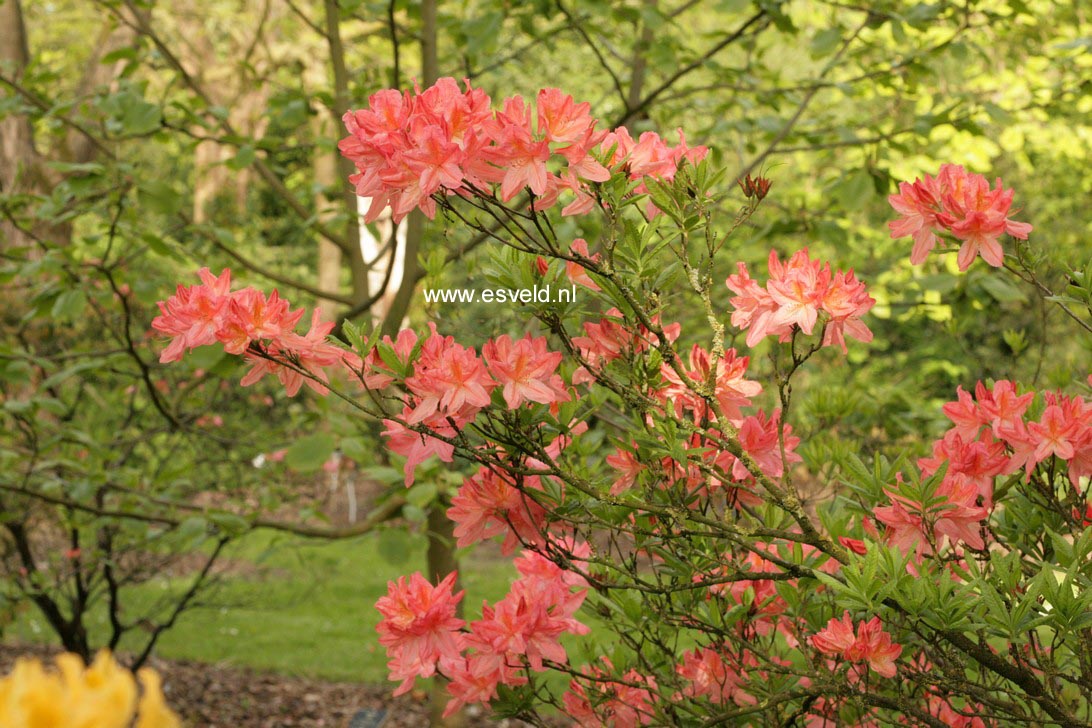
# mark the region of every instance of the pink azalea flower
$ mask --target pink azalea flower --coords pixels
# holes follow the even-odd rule
[[[739,441],[743,448],[755,461],[765,476],[774,479],[781,478],[786,463],[782,461],[781,442],[779,436],[780,410],[776,410],[768,416],[760,410],[757,414],[743,419],[738,431]],[[791,435],[792,429],[791,425],[785,424],[782,428],[783,434],[785,457],[789,464],[803,461],[795,451],[801,439]],[[733,474],[738,480],[745,481],[752,477],[742,462],[737,460],[734,465]]]
[[[443,337],[437,334],[433,325],[432,334],[422,348],[421,355],[414,366],[414,373],[404,381],[406,386],[418,398],[406,424],[417,424],[437,414],[469,420],[482,408],[490,404],[490,393],[497,383],[490,377],[484,364],[473,350],[455,343],[453,337]]]
[[[606,457],[606,462],[612,469],[618,473],[618,477],[613,483],[610,489],[611,495],[617,495],[632,487],[640,473],[647,467],[638,461],[632,450],[619,448],[613,454]],[[636,443],[632,443],[632,447],[636,448]]]
[[[595,728],[634,728],[650,724],[654,717],[657,685],[653,675],[644,676],[635,670],[630,670],[622,676],[620,681],[610,679],[609,673],[596,666],[584,666],[582,673],[596,679],[575,679],[570,682],[569,691],[564,694],[562,700],[566,713],[582,727]],[[613,671],[613,665],[605,655],[602,659],[607,671]]]
[[[775,251],[771,251],[768,260],[769,279],[764,288],[751,278],[745,264],[739,263],[737,273],[728,277],[725,285],[736,294],[730,301],[733,309],[731,321],[734,326],[747,331],[746,344],[752,347],[768,335],[773,335],[783,342],[789,341],[795,329],[810,336],[822,314],[826,325],[821,346],[836,345],[846,351],[845,335],[866,342],[871,341],[872,333],[860,318],[872,308],[875,302],[867,293],[863,284],[855,278],[852,270],[832,272],[830,265],[810,258],[807,249],[802,249],[783,264]]]
[[[562,358],[561,352],[550,352],[545,337],[534,339],[528,333],[524,338],[513,342],[507,334],[486,342],[482,349],[482,354],[495,381],[502,386],[504,399],[510,409],[516,409],[525,401],[537,402],[546,405],[569,401],[569,395],[561,378],[556,372]]]
[[[288,302],[279,298],[279,293],[275,289],[268,299],[260,292],[252,288],[247,288],[239,291],[230,298],[224,321],[216,333],[217,339],[223,344],[226,353],[238,355],[244,353],[252,341],[259,341],[265,339],[277,339],[293,331],[304,312],[302,308],[294,312],[290,312]]]
[[[452,506],[446,514],[455,524],[454,534],[460,548],[500,534],[505,534],[502,553],[510,553],[520,542],[537,543],[545,526],[545,510],[533,498],[514,486],[508,475],[489,468],[483,468],[466,480],[452,499]],[[537,476],[528,476],[521,481],[523,489],[540,490],[541,484]]]
[[[911,255],[911,262],[915,265],[921,264],[936,244],[937,237],[934,231],[938,225],[937,216],[941,192],[939,180],[926,174],[923,180],[917,180],[913,183],[901,182],[899,186],[899,193],[888,196],[888,201],[895,210],[903,216],[899,219],[888,223],[893,239],[909,236],[913,236],[914,244]]]
[[[387,447],[393,452],[407,458],[404,467],[405,484],[408,488],[414,481],[414,473],[417,466],[434,455],[444,462],[453,462],[454,445],[440,437],[452,438],[458,433],[444,417],[434,416],[423,423],[430,433],[441,436],[437,437],[414,430],[406,425],[406,420],[414,410],[407,404],[402,413],[402,422],[386,419],[382,423],[388,428],[380,434],[387,439]]]
[[[689,683],[681,693],[688,697],[706,697],[715,705],[732,702],[740,706],[756,704],[755,698],[739,688],[748,681],[748,673],[725,661],[719,652],[710,648],[696,648],[684,654],[683,659],[676,667],[676,672]]]
[[[1039,422],[1028,423],[1028,432],[1038,440],[1034,453],[1034,459],[1039,462],[1053,455],[1065,460],[1072,458],[1075,452],[1073,444],[1071,440],[1076,433],[1076,423],[1066,417],[1066,413],[1059,405],[1053,404],[1046,408]]]
[[[409,691],[418,677],[431,677],[436,671],[437,663],[442,659],[458,659],[463,646],[463,639],[459,631],[465,622],[455,616],[456,606],[465,593],[452,594],[457,575],[453,572],[434,587],[418,572],[413,574],[407,584],[404,576],[396,582],[388,582],[388,595],[377,600],[376,609],[384,616],[375,629],[379,634],[379,642],[387,649],[392,680],[402,680],[394,695],[399,695]]]
[[[879,617],[873,617],[869,622],[859,624],[854,635],[854,624],[847,609],[841,619],[832,618],[824,629],[814,635],[810,639],[812,645],[823,654],[840,657],[851,662],[867,662],[873,671],[882,676],[890,678],[896,675],[895,661],[902,652],[902,646],[892,642],[890,635],[883,630]]]
[[[985,177],[967,172],[961,165],[943,164],[936,178],[928,176],[911,184],[900,182],[900,193],[889,197],[890,205],[903,216],[889,224],[892,238],[912,235],[915,242],[910,261],[916,265],[922,263],[937,241],[937,233],[949,233],[962,243],[957,258],[958,269],[966,270],[978,255],[995,268],[1002,266],[1004,254],[999,238],[1005,233],[1025,240],[1033,227],[1029,224],[1015,221],[1008,217],[1014,194],[1012,190],[1004,190],[999,178],[995,188],[991,188]]]
[[[527,188],[535,196],[534,207],[538,211],[555,205],[562,190],[572,191],[576,198],[562,209],[562,215],[583,214],[593,209],[595,201],[586,184],[606,181],[612,172],[595,157],[617,147],[608,164],[614,166],[624,164],[631,180],[651,176],[670,180],[683,159],[696,164],[708,151],[703,147],[688,147],[680,132],[680,143],[671,148],[654,132],[645,132],[636,143],[623,128],[611,133],[596,130],[588,102],[578,103],[555,87],[538,92],[535,115],[519,95],[505,99],[499,112],[490,109],[491,100],[484,92],[469,86],[462,92],[453,78],[440,78],[431,88],[402,93],[390,89],[370,96],[366,109],[348,111],[342,119],[349,135],[339,142],[340,153],[353,162],[357,172],[349,177],[358,195],[372,199],[364,220],[373,222],[388,206],[396,223],[415,208],[433,217],[439,195],[498,194],[505,203]],[[551,173],[546,164],[556,153],[568,162],[560,176]]]
[[[203,284],[187,287],[179,285],[175,295],[158,304],[161,314],[152,320],[152,328],[174,338],[161,355],[160,362],[165,363],[181,360],[183,352],[197,347],[217,343],[216,334],[223,324],[229,301],[231,270],[225,268],[219,277],[213,276],[207,267],[197,272]]]
[[[573,261],[566,261],[566,275],[572,282],[590,289],[594,291],[600,291],[600,288],[589,275],[583,266]],[[582,238],[576,238],[571,245],[571,251],[575,254],[596,262],[600,259],[599,253],[592,257],[588,249],[587,242]]]

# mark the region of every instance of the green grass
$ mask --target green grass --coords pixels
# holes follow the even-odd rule
[[[262,569],[256,574],[225,573],[216,589],[202,598],[209,605],[184,613],[174,627],[161,637],[155,653],[162,657],[219,662],[288,674],[326,679],[380,683],[386,681],[386,658],[374,632],[379,617],[373,603],[386,592],[387,581],[425,568],[423,536],[388,539],[380,550],[380,537],[372,536],[332,543],[319,543],[255,532],[225,551],[227,559],[254,563]],[[461,576],[467,593],[464,602],[469,619],[478,618],[482,599],[494,601],[504,595],[517,574],[509,561],[490,559],[472,553],[462,561]],[[127,593],[132,613],[138,613],[165,595],[185,588],[190,579],[157,578]],[[36,610],[29,610],[4,633],[25,640],[48,642],[54,638]],[[108,628],[104,612],[92,613],[88,626],[96,644],[101,644]],[[121,650],[130,650],[143,642],[144,635],[122,642]],[[395,565],[384,553],[405,559]]]

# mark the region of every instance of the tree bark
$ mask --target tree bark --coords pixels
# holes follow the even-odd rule
[[[30,118],[26,115],[12,113],[0,120],[0,195],[35,194],[43,188],[43,167],[34,143],[34,134]],[[16,83],[20,83],[29,60],[29,51],[26,32],[20,0],[6,0],[0,3],[0,64]],[[32,238],[9,220],[5,218],[0,221],[0,251],[34,244]]]
[[[335,217],[340,196],[329,197],[327,191],[347,185],[347,181],[339,178],[337,161],[334,154],[326,152],[316,142],[312,159],[312,168],[316,188],[315,205],[318,219],[328,226]],[[321,290],[340,292],[341,270],[343,262],[341,249],[330,241],[320,237],[317,242],[317,287]],[[318,90],[328,87],[327,71],[321,55],[315,54],[316,63],[311,63],[305,71],[308,82],[308,91],[312,96]],[[334,126],[328,115],[320,113],[312,117],[311,127],[314,140],[329,139],[334,133]],[[339,306],[335,301],[321,300],[318,305],[324,320],[336,320]]]
[[[331,152],[335,166],[342,210],[346,220],[344,237],[348,245],[349,260],[352,279],[352,298],[355,303],[366,301],[370,293],[367,267],[364,260],[360,242],[360,227],[357,197],[354,190],[347,180],[355,171],[354,164],[335,149]],[[325,31],[333,77],[334,102],[330,110],[334,130],[341,130],[341,118],[349,110],[349,79],[341,36],[338,0],[324,0],[326,29]]]
[[[394,335],[402,326],[415,292],[420,270],[418,255],[425,228],[425,219],[422,213],[415,211],[407,219],[406,245],[403,255],[403,274],[401,284],[384,321],[383,330],[386,334]],[[437,41],[437,0],[424,0],[421,4],[421,32],[420,36],[422,67],[421,85],[425,87],[430,86],[439,78],[439,67]]]

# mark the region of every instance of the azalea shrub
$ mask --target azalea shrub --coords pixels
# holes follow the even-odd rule
[[[339,147],[354,164],[356,193],[371,198],[370,218],[389,206],[397,220],[415,211],[478,231],[495,245],[493,281],[503,287],[578,286],[580,301],[529,303],[524,327],[481,341],[457,341],[434,325],[385,337],[344,326],[345,344],[326,337],[332,327],[314,315],[308,335],[295,330],[305,312],[250,287],[232,291],[229,272],[209,272],[163,303],[154,327],[172,339],[162,357],[169,361],[198,346],[218,343],[249,362],[242,384],[275,375],[292,394],[306,386],[382,421],[385,448],[402,458],[405,486],[417,489],[430,461],[470,471],[447,506],[460,548],[493,539],[513,561],[512,589],[496,603],[466,606],[454,572],[434,584],[418,573],[392,582],[376,606],[396,695],[410,690],[418,678],[442,677],[450,694],[448,714],[474,703],[534,722],[559,711],[581,725],[1083,725],[1092,719],[1092,505],[1092,403],[1085,380],[1065,390],[1042,390],[1012,381],[968,382],[942,410],[950,425],[921,458],[844,453],[806,462],[792,419],[816,361],[837,367],[848,350],[871,342],[869,283],[805,250],[771,251],[763,270],[732,260],[734,240],[773,189],[769,178],[746,176],[735,190],[680,133],[675,144],[652,132],[600,129],[589,107],[554,89],[494,106],[484,91],[446,79],[423,91],[382,91],[344,118],[349,134]],[[958,250],[958,268],[967,269],[977,257],[1027,282],[1065,312],[1079,337],[1092,333],[1088,272],[1074,271],[1068,291],[1050,292],[1036,276],[1029,224],[1015,219],[1014,192],[953,164],[905,185],[893,197],[892,238],[913,238],[913,261]],[[598,236],[570,239],[559,232],[566,217],[596,217]],[[817,483],[832,494],[816,502],[803,494]]]

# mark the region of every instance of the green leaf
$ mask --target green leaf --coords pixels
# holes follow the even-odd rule
[[[986,275],[978,281],[979,285],[995,300],[1000,303],[1027,303],[1028,299],[1025,293],[1005,278],[997,275]]]
[[[812,57],[818,58],[829,55],[834,52],[841,41],[842,37],[842,28],[836,26],[819,32],[813,37],[810,50]]]
[[[417,483],[406,491],[406,501],[420,508],[424,509],[436,499],[438,492],[438,488],[435,482],[428,482],[424,483]]]
[[[245,145],[240,147],[235,157],[227,161],[227,166],[234,170],[240,170],[249,166],[255,161],[256,157],[255,147],[249,145]]]
[[[65,322],[69,322],[78,319],[83,312],[87,302],[86,294],[81,290],[76,289],[62,292],[54,302],[51,313],[52,317],[58,321]]]
[[[240,516],[232,513],[221,512],[209,514],[209,521],[217,527],[222,532],[228,535],[237,536],[246,532],[250,527],[250,523]]]
[[[170,258],[180,262],[187,262],[184,257],[170,247],[165,239],[154,233],[150,232],[146,232],[140,237],[148,246],[151,251],[161,256]]]
[[[341,439],[340,446],[341,451],[346,457],[359,463],[365,463],[372,459],[374,453],[372,449],[368,447],[363,438],[355,437],[347,437]]]
[[[187,548],[191,548],[195,546],[207,537],[209,526],[209,521],[205,518],[201,516],[191,516],[180,523],[177,529],[178,536],[182,538],[184,543]]]
[[[855,171],[837,185],[835,195],[845,210],[859,210],[872,199],[875,190],[872,177],[867,170],[862,168]]]
[[[121,120],[122,131],[127,135],[143,135],[154,131],[161,127],[162,115],[160,107],[134,96],[128,96],[127,103],[123,102],[124,108]]]
[[[139,203],[150,210],[168,216],[177,213],[182,207],[182,198],[166,180],[151,180],[141,183],[138,189],[138,195]]]
[[[312,472],[320,469],[329,458],[335,449],[335,440],[333,436],[325,433],[320,433],[300,439],[287,450],[284,460],[287,466],[298,472]]]
[[[83,371],[92,369],[96,369],[103,366],[103,361],[95,360],[81,362],[55,373],[51,375],[41,382],[38,386],[39,390],[44,390],[62,382]]]

